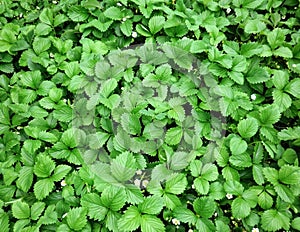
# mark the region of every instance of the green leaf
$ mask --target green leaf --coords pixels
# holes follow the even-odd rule
[[[152,34],[153,35],[160,31],[163,27],[165,22],[165,18],[162,16],[154,16],[152,17],[151,17],[148,24],[150,31]]]
[[[107,188],[102,192],[101,197],[102,202],[104,206],[114,211],[117,211],[121,209],[125,204],[126,199],[126,195],[124,189],[117,187],[112,186],[108,188]]]
[[[39,177],[49,177],[54,169],[55,167],[55,163],[49,156],[45,155],[39,155],[33,169],[36,176],[37,175]]]
[[[79,6],[71,6],[71,7],[68,11],[68,16],[72,21],[77,22],[81,22],[86,20],[89,16],[88,10],[83,7]]]
[[[285,39],[285,36],[283,30],[280,28],[275,28],[275,29],[267,34],[267,40],[271,48],[273,49],[282,45]]]
[[[289,75],[287,71],[278,70],[274,70],[274,75],[272,80],[275,87],[280,90],[284,88],[288,83],[289,79]]]
[[[264,181],[263,169],[261,165],[254,164],[252,169],[253,177],[255,181],[258,185],[261,185],[265,182]]]
[[[278,183],[279,175],[277,170],[273,168],[268,167],[264,167],[263,172],[264,175],[268,181],[274,185],[276,185]]]
[[[137,229],[141,224],[142,219],[141,216],[141,215],[137,207],[135,206],[130,206],[125,212],[122,216],[118,221],[118,227],[120,230],[127,231],[133,231]]]
[[[202,198],[197,198],[193,203],[193,207],[196,213],[202,217],[205,218],[210,218],[214,213],[216,209],[216,204],[214,200],[209,197],[200,197]]]
[[[287,92],[293,95],[294,97],[299,98],[300,98],[300,78],[296,78],[294,79],[288,83],[288,85],[283,89]]]
[[[272,93],[272,95],[274,100],[274,104],[277,106],[278,106],[279,111],[282,112],[288,109],[292,104],[292,100],[290,96],[282,91],[283,90],[279,90],[275,89]]]
[[[224,183],[224,189],[226,193],[237,195],[242,195],[242,194],[244,190],[244,188],[242,184],[235,180],[229,180]]]
[[[260,44],[258,43],[253,42],[249,42],[247,43],[243,43],[241,46],[241,55],[242,55],[247,58],[249,58],[255,55],[257,55],[261,53],[263,49],[262,48]]]
[[[271,208],[273,204],[273,198],[265,191],[263,191],[258,197],[258,204],[261,208],[265,210]]]
[[[249,205],[245,199],[241,198],[238,198],[234,199],[231,205],[232,213],[232,215],[236,218],[244,218],[248,216],[250,214],[251,210],[250,206]]]
[[[102,221],[105,217],[108,211],[103,205],[101,199],[99,195],[95,193],[90,193],[83,195],[83,197],[81,199],[81,205],[87,209],[88,213],[87,215],[91,218],[100,221]]]
[[[255,34],[260,32],[264,30],[265,28],[266,30],[266,24],[258,19],[253,19],[255,20],[248,20],[246,23],[245,28],[245,32],[250,34],[251,33],[255,33]]]
[[[230,149],[233,155],[238,155],[244,153],[247,149],[248,146],[246,141],[245,141],[239,137],[233,137],[230,141]]]
[[[89,135],[87,139],[88,139],[90,148],[93,149],[99,149],[103,147],[103,146],[109,138],[111,136],[107,133],[101,132],[97,132],[94,134]]]
[[[130,179],[135,175],[136,167],[136,161],[132,153],[127,152],[123,152],[114,159],[111,164],[111,171],[113,175],[117,180],[122,181],[126,181]]]
[[[250,138],[254,136],[257,133],[258,129],[258,124],[257,119],[249,117],[251,118],[244,119],[239,122],[237,128],[240,135],[244,138]]]
[[[141,231],[144,232],[163,232],[165,231],[165,227],[162,221],[158,218],[154,216],[150,215],[142,215],[141,220]]]
[[[228,74],[231,79],[235,82],[240,85],[243,85],[244,83],[244,75],[242,73],[235,71],[230,71]]]
[[[54,172],[54,173],[51,178],[54,181],[59,181],[63,179],[71,170],[73,168],[69,167],[71,166],[65,165],[61,164],[63,165],[59,165],[55,167]]]
[[[73,117],[73,113],[72,109],[68,106],[58,106],[53,112],[53,114],[54,118],[62,122],[67,122],[71,121]]]
[[[195,224],[197,219],[196,215],[190,210],[185,207],[181,206],[177,207],[173,210],[173,211],[175,218],[176,218],[180,221],[186,223]]]
[[[171,145],[175,145],[179,144],[182,138],[183,134],[183,132],[181,128],[179,127],[176,127],[168,129],[165,136],[165,140],[167,144]]]
[[[280,168],[278,178],[279,176],[279,180],[283,183],[291,185],[295,185],[300,184],[300,171],[299,167],[289,165],[285,165]]]
[[[21,189],[22,191],[27,192],[30,188],[32,184],[33,180],[33,168],[31,167],[23,166],[19,174],[19,177],[16,183],[17,187]]]
[[[26,202],[20,201],[16,201],[18,202],[14,202],[12,206],[12,212],[14,217],[18,219],[25,219],[30,217],[30,210],[29,206]]]
[[[52,190],[54,186],[54,182],[52,180],[48,179],[44,179],[37,181],[34,185],[34,191],[35,197],[39,200],[41,200],[48,196]]]
[[[53,14],[52,10],[51,10],[48,8],[44,8],[41,13],[39,17],[39,18],[41,21],[42,22],[51,26],[53,23]]]
[[[181,173],[176,173],[178,174],[173,174],[166,182],[166,183],[165,191],[168,193],[177,194],[175,195],[183,193],[187,185],[187,180],[185,175]]]
[[[295,217],[297,218],[294,218],[291,224],[292,228],[297,229],[295,230],[300,230],[300,217]]]
[[[33,48],[36,54],[39,55],[43,52],[47,51],[50,47],[51,46],[51,42],[49,38],[45,38],[35,37],[35,38],[33,42]]]
[[[121,20],[123,17],[122,13],[120,9],[116,7],[111,7],[107,9],[104,12],[104,16],[111,19],[116,20]]]
[[[129,37],[130,37],[132,33],[133,25],[131,20],[127,20],[121,24],[120,27],[121,30],[123,34]]]
[[[37,220],[40,216],[44,210],[46,205],[44,202],[35,202],[31,207],[31,219],[33,220]]]
[[[154,196],[156,195],[149,197],[145,198],[143,202],[139,204],[138,208],[141,213],[149,214],[153,214],[156,215],[160,213],[164,205],[163,199],[159,196]]]
[[[281,212],[278,211],[274,209],[264,211],[261,217],[262,228],[265,230],[270,231],[276,231],[282,229],[289,230],[289,226],[290,221],[289,217],[288,217]]]
[[[176,152],[171,156],[170,167],[173,170],[179,170],[183,169],[188,166],[189,162],[190,161],[192,157],[190,153],[182,152]]]
[[[55,135],[49,132],[44,131],[40,131],[38,135],[38,137],[40,140],[52,143],[55,143],[58,139]]]
[[[81,207],[77,207],[79,208],[74,208],[69,211],[66,218],[67,218],[67,222],[70,228],[76,231],[82,231],[83,227],[84,228],[87,223],[86,214],[86,210],[83,208]]]
[[[270,77],[270,76],[266,70],[264,68],[260,67],[256,64],[253,64],[249,66],[250,68],[246,75],[245,76],[249,83],[254,84],[262,83],[268,81]]]
[[[38,106],[33,106],[31,107],[30,107],[29,111],[32,117],[37,118],[43,118],[47,116],[48,114],[48,112],[40,107]]]
[[[292,58],[293,56],[293,54],[291,50],[287,47],[284,47],[282,46],[278,48],[274,51],[274,55],[277,56],[287,58]]]
[[[278,134],[279,139],[284,141],[298,139],[300,138],[300,127],[296,127],[294,128],[290,128],[281,130]]]
[[[252,161],[250,155],[247,153],[243,153],[241,154],[234,154],[230,157],[229,161],[235,166],[240,167],[248,167],[252,166]]]
[[[268,106],[263,108],[260,112],[260,121],[262,125],[271,125],[279,121],[279,120],[281,116],[280,112],[277,106],[275,105],[270,105]]]
[[[142,128],[138,117],[136,115],[127,113],[123,113],[121,117],[121,125],[124,130],[128,133],[134,135],[140,134]]]
[[[56,213],[55,208],[56,206],[52,204],[53,205],[49,205],[45,211],[43,216],[39,218],[38,224],[41,224],[48,225],[56,223],[58,220],[57,215],[57,211]]]
[[[114,79],[110,78],[112,79],[107,80],[101,84],[100,91],[101,95],[106,98],[115,90],[113,89],[116,89],[118,85],[118,82]]]

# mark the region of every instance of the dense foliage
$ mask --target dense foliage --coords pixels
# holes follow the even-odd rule
[[[300,170],[299,165],[300,123],[300,9],[298,0],[126,0],[59,0],[55,1],[41,0],[2,0],[0,4],[0,224],[1,231],[31,232],[40,231],[140,231],[144,232],[177,231],[300,231]]]

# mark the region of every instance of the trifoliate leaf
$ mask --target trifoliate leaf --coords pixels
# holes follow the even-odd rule
[[[139,119],[136,115],[127,113],[123,113],[121,117],[121,124],[123,129],[128,133],[134,135],[140,134],[141,130],[141,125]]]
[[[271,48],[273,49],[279,46],[281,46],[285,39],[285,36],[283,30],[280,28],[275,28],[275,29],[267,34],[267,40]]]
[[[241,137],[246,138],[250,138],[254,136],[257,132],[258,130],[258,124],[257,119],[249,117],[251,118],[244,119],[239,122],[237,127],[238,131],[241,136]]]
[[[100,149],[106,142],[109,138],[111,136],[107,133],[101,132],[97,132],[94,134],[88,135],[87,138],[88,139],[90,148],[95,149]]]
[[[82,230],[85,226],[87,223],[86,215],[86,211],[84,208],[80,207],[76,208],[74,208],[69,211],[66,218],[67,218],[67,222],[69,227],[74,230],[77,231],[82,231]]]
[[[30,210],[29,206],[26,202],[20,201],[16,201],[18,202],[14,202],[12,206],[12,212],[14,217],[18,219],[25,219],[30,217]]]

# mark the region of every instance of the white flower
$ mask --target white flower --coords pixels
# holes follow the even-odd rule
[[[259,232],[259,229],[257,228],[253,228],[251,232]]]
[[[132,33],[132,37],[135,38],[137,37],[137,32],[133,31]]]
[[[53,4],[57,4],[59,2],[55,1],[52,1]]]
[[[121,20],[125,22],[127,19],[127,17],[125,17]]]
[[[67,213],[66,213],[62,215],[62,218],[64,218],[69,214]]]
[[[142,175],[142,171],[141,170],[137,170],[136,173],[136,175]]]
[[[192,189],[195,189],[195,185],[193,183],[192,185]]]
[[[173,224],[177,226],[178,225],[180,225],[180,221],[178,219],[174,218],[173,217],[172,222]]]
[[[149,183],[149,181],[147,180],[143,180],[142,182],[142,186],[146,188]]]
[[[231,12],[231,8],[227,8],[226,11],[227,15],[228,14]]]
[[[135,178],[134,183],[137,187],[140,187],[141,181],[140,179],[136,179]]]
[[[21,12],[19,16],[21,19],[23,16],[23,14]]]
[[[51,53],[48,55],[52,58],[54,58],[54,54],[52,53]]]
[[[295,68],[298,66],[296,64],[292,64],[292,67]]]
[[[218,216],[217,212],[215,212],[214,215],[216,218]]]
[[[286,17],[284,14],[282,17],[283,21]]]
[[[193,232],[193,230],[191,229],[189,229],[188,232]]]
[[[228,199],[232,199],[233,197],[233,195],[228,193],[226,195],[227,200]]]
[[[119,2],[118,1],[117,6],[121,6],[123,5]]]
[[[251,94],[250,98],[251,96],[251,100],[256,100],[256,95],[255,94]]]
[[[61,182],[61,186],[66,186],[67,184],[65,180],[62,180]]]

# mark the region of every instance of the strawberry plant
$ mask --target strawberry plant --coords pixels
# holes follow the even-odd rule
[[[204,1],[162,0],[44,0],[0,1],[0,219],[1,231],[33,232],[44,231],[126,232],[201,231],[300,231],[300,175],[299,158],[300,134],[300,36],[299,32],[300,16],[299,0],[208,0]]]

